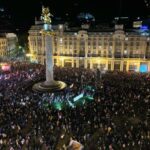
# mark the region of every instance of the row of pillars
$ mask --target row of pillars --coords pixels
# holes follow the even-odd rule
[[[137,71],[141,70],[140,69],[140,64],[139,60],[138,62],[133,62],[127,61],[125,65],[124,62],[125,61],[120,61],[120,71],[126,71],[124,70],[129,71],[129,66],[132,65],[136,65]],[[115,62],[116,61],[109,61],[111,66],[111,68],[108,68],[108,64],[109,64],[107,60],[106,62],[102,63],[105,64],[105,69],[107,70],[109,69],[113,71],[114,70]],[[91,59],[89,62],[90,62],[88,67],[88,60],[84,59],[86,60],[82,60],[84,61],[84,68],[87,68],[90,67],[88,68],[93,69],[93,65],[96,63],[93,63]],[[71,63],[71,67],[75,67],[78,68],[80,67],[79,60],[75,60],[73,59],[69,62]],[[59,63],[60,61],[59,65],[63,67],[65,66],[65,60],[60,60]],[[98,68],[100,67],[100,63],[97,63]],[[126,68],[123,67],[126,66]],[[150,62],[149,65],[150,67]]]

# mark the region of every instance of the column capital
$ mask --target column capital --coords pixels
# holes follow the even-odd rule
[[[41,32],[44,36],[45,35],[55,36],[57,34],[53,31],[49,30],[50,31],[41,30]]]

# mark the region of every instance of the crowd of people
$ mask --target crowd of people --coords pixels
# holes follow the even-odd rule
[[[97,72],[94,70],[79,68],[64,68],[54,67],[54,79],[65,81],[69,85],[73,84],[73,87],[57,93],[39,93],[32,90],[32,85],[36,82],[44,80],[45,72],[45,67],[39,64],[17,63],[11,63],[11,72],[0,72],[0,149],[5,150],[65,150],[71,138],[78,141],[83,145],[85,150],[119,150],[123,149],[128,150],[134,149],[138,150],[148,150],[150,146],[150,125],[149,127],[150,119],[150,110],[149,106],[150,92],[150,75],[148,74],[133,73],[113,72],[107,72],[99,78],[97,76]],[[85,103],[82,107],[67,107],[61,110],[57,110],[52,108],[46,109],[40,105],[43,100],[48,97],[53,101],[54,98],[60,99],[65,99],[73,95],[77,95],[83,91],[85,86],[91,86],[95,88],[94,100],[89,103]]]

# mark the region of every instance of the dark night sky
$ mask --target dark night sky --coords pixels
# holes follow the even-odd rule
[[[52,13],[55,17],[61,17],[65,19],[65,15],[68,14],[68,15],[71,19],[75,18],[75,16],[81,12],[89,12],[93,14],[95,16],[96,20],[98,20],[102,18],[107,18],[120,15],[123,16],[142,16],[150,14],[150,8],[148,9],[145,4],[143,0],[0,0],[0,7],[5,7],[13,17],[13,22],[18,25],[25,26],[27,26],[33,24],[35,15],[36,16],[40,16],[41,10],[41,5],[49,6]]]

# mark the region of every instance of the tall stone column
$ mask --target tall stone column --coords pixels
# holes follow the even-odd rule
[[[120,71],[123,71],[124,62],[122,61],[120,61]]]
[[[53,80],[53,57],[52,59],[53,53],[53,49],[52,40],[52,36],[51,35],[47,35],[46,33],[45,38],[45,45],[46,59],[46,80],[45,84],[50,84]]]
[[[111,71],[114,71],[114,60],[112,60],[111,63]]]
[[[84,68],[88,69],[87,68],[87,59],[84,59]]]
[[[127,73],[129,70],[129,66],[130,64],[128,60],[127,62],[126,69]]]

